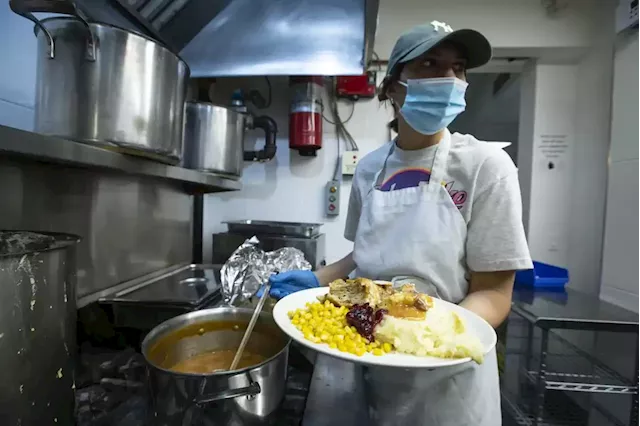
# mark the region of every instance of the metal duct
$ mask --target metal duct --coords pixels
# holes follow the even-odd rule
[[[379,4],[378,0],[111,0],[130,20],[137,21],[140,30],[162,41],[183,57],[189,65],[193,77],[269,75],[354,75],[363,73],[372,53]]]

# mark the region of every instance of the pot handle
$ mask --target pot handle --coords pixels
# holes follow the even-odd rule
[[[249,386],[240,388],[233,389],[229,389],[216,394],[207,394],[198,396],[194,400],[195,405],[205,405],[212,402],[244,396],[253,396],[258,395],[261,391],[260,385],[256,382],[252,382]]]
[[[33,12],[55,13],[72,15],[78,18],[86,29],[89,35],[87,39],[87,59],[94,62],[96,58],[96,39],[90,28],[86,18],[81,14],[74,1],[66,0],[10,0],[9,5],[13,12],[33,22],[45,35],[48,41],[49,47],[49,59],[55,59],[55,45],[54,40],[51,34],[37,18],[33,14]]]
[[[276,146],[277,124],[271,117],[265,116],[261,116],[259,117],[250,117],[249,126],[248,124],[249,129],[253,129],[260,128],[264,130],[265,134],[265,144],[263,149],[259,151],[244,151],[244,161],[257,161],[264,162],[273,159],[276,153]]]

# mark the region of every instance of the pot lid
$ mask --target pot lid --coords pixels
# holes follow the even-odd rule
[[[79,241],[79,237],[74,235],[58,233],[33,231],[11,230],[0,230],[0,258],[7,257],[17,257],[29,254],[63,248],[76,243]]]

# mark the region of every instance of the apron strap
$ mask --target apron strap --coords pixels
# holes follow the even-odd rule
[[[451,139],[451,134],[445,127],[442,139],[438,144],[434,157],[431,173],[428,185],[430,191],[438,191],[440,187],[444,182],[447,168],[448,156],[450,151]]]
[[[448,156],[450,149],[451,139],[451,135],[448,129],[444,128],[443,138],[439,142],[435,152],[428,186],[432,190],[437,190],[444,180],[446,172]],[[388,159],[391,157],[396,145],[396,140],[394,139],[386,156],[382,168],[377,173],[375,177],[373,189],[379,190],[384,180],[386,172]]]
[[[387,163],[395,148],[395,138],[391,144],[390,148],[385,158],[382,168],[376,174],[374,182],[373,189],[379,190],[383,182],[386,173]]]

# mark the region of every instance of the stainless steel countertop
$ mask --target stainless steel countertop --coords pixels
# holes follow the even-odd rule
[[[516,288],[513,294],[512,310],[537,326],[549,329],[555,328],[592,330],[597,331],[638,332],[639,319],[638,314],[614,305],[600,299],[597,295],[585,293],[570,289],[563,291],[545,291]]]
[[[240,182],[217,175],[164,164],[144,158],[123,154],[98,147],[63,139],[20,130],[11,127],[0,125],[0,154],[16,158],[21,157],[41,162],[85,168],[109,170],[126,174],[135,175],[175,182],[184,185],[186,193],[209,193],[239,190],[242,186]]]

